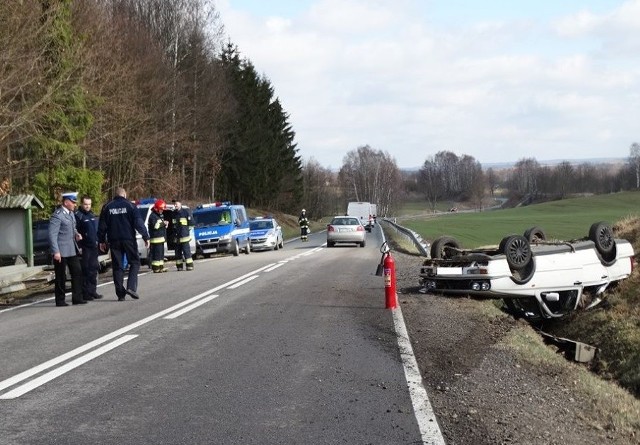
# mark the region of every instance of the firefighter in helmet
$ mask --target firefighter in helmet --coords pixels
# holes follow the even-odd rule
[[[304,209],[303,208],[299,217],[298,221],[301,231],[301,240],[304,241],[308,241],[309,226],[309,222],[306,215],[306,210]]]
[[[188,209],[182,207],[180,200],[174,200],[175,208],[173,220],[173,224],[178,240],[175,250],[176,254],[176,269],[182,271],[185,264],[187,272],[194,269],[194,264],[191,252],[190,244],[191,238],[190,228],[194,225],[192,217]]]
[[[148,220],[148,229],[150,237],[150,246],[149,255],[151,268],[154,273],[168,272],[164,265],[164,249],[166,238],[166,228],[169,221],[165,221],[163,213],[166,207],[165,201],[159,198],[154,204]]]

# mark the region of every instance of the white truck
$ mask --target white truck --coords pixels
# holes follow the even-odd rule
[[[349,216],[354,216],[358,218],[368,232],[372,232],[371,231],[374,225],[374,221],[372,209],[372,204],[368,202],[349,202],[348,205],[346,214]]]

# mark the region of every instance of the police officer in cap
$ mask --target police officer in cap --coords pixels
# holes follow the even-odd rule
[[[72,305],[88,303],[83,297],[82,284],[82,271],[79,256],[78,258],[79,248],[78,243],[82,238],[76,227],[76,220],[74,212],[77,201],[77,192],[62,193],[62,205],[58,207],[50,218],[48,236],[53,260],[55,275],[55,286],[54,293],[56,306],[61,307],[69,305],[65,302],[66,288],[66,269],[68,268],[71,276],[72,290]]]

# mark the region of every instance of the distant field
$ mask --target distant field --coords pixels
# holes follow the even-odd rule
[[[546,232],[547,238],[565,240],[578,239],[587,236],[592,223],[605,220],[611,224],[626,217],[640,215],[640,192],[624,192],[614,194],[568,199],[511,209],[469,213],[448,213],[437,216],[427,216],[415,219],[407,217],[420,206],[413,203],[400,212],[397,222],[417,232],[424,238],[431,241],[440,236],[445,235],[454,236],[465,248],[471,248],[498,243],[505,236],[511,234],[523,234],[525,230],[534,226],[540,227]]]

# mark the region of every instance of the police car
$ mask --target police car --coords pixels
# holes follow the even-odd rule
[[[277,250],[284,247],[282,228],[274,218],[270,217],[257,217],[250,221],[250,235],[251,250],[255,251],[260,250]]]
[[[175,251],[176,243],[175,230],[173,224],[173,214],[175,209],[175,205],[167,203],[164,212],[163,210],[164,219],[169,222],[167,229],[165,248],[165,257],[170,258],[175,258]],[[146,198],[135,202],[139,214],[144,221],[144,225],[148,228],[148,220],[157,198]],[[149,253],[140,234],[136,232],[136,237],[140,259],[142,264],[148,263],[148,257]],[[190,246],[192,254],[196,252],[196,243],[193,228],[190,228],[190,236],[191,234]],[[184,204],[182,207],[188,209]]]
[[[231,253],[237,257],[242,250],[245,254],[250,254],[251,248],[249,237],[249,222],[244,205],[235,205],[228,202],[213,202],[215,203],[200,204],[193,212],[193,218],[195,226],[196,253],[207,257],[215,253]]]

